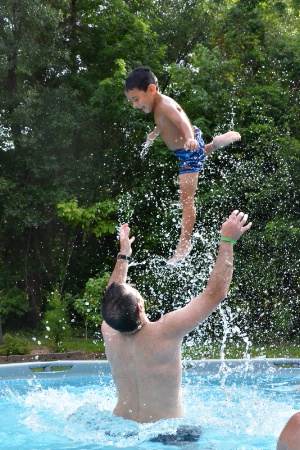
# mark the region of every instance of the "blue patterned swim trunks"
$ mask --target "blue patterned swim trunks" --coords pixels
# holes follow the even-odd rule
[[[198,142],[200,146],[196,151],[190,151],[183,149],[173,151],[173,154],[178,158],[180,166],[179,173],[180,174],[190,173],[195,172],[199,172],[204,170],[204,165],[206,154],[204,151],[205,145],[203,140],[201,131],[197,127],[193,126],[193,130],[195,135],[195,138]]]

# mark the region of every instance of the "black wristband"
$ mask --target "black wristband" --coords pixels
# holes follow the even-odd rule
[[[118,252],[117,259],[117,260],[121,260],[120,259],[128,261],[129,259],[130,258],[126,255],[119,253]]]

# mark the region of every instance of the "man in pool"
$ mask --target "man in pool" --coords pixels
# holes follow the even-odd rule
[[[131,285],[126,283],[128,260],[132,252],[131,245],[135,238],[129,237],[130,231],[128,224],[124,224],[120,229],[120,252],[102,300],[102,333],[105,343],[106,355],[111,367],[113,379],[116,385],[118,400],[113,414],[141,423],[150,423],[163,419],[184,417],[181,395],[182,368],[181,363],[181,346],[183,337],[200,325],[227,296],[233,272],[233,246],[243,233],[251,228],[252,222],[246,224],[248,215],[235,210],[222,225],[218,255],[205,290],[181,308],[168,313],[156,322],[150,322],[146,315],[142,295]]]

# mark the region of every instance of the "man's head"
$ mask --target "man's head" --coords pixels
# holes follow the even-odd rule
[[[133,70],[128,76],[125,82],[125,94],[127,98],[132,104],[135,109],[139,109],[146,113],[148,113],[152,111],[154,104],[155,96],[157,92],[158,88],[158,82],[156,77],[148,67],[142,66]]]
[[[143,300],[141,296],[135,288],[128,284],[123,284],[115,282],[109,285],[103,295],[102,302],[102,317],[109,326],[122,333],[133,333],[137,331],[141,328],[141,320],[140,315],[143,305]]]

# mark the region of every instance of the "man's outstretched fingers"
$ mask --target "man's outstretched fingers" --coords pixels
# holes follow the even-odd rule
[[[236,219],[239,212],[239,210],[235,210],[231,213],[230,218]]]
[[[248,218],[248,214],[244,214],[243,212],[239,212],[238,216],[240,216],[240,222],[242,226],[242,231],[243,233],[248,230],[252,226],[252,222],[251,222],[244,226],[243,225],[247,222]]]
[[[252,224],[252,222],[249,222],[247,225],[242,227],[242,231],[244,232],[251,228]]]

